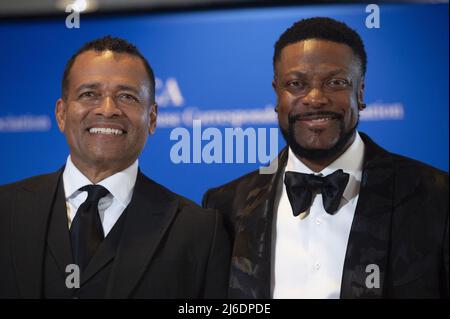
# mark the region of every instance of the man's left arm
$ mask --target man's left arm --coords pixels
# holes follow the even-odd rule
[[[229,277],[229,273],[231,252],[231,247],[230,238],[224,227],[223,218],[222,214],[214,210],[215,218],[214,232],[213,234],[206,273],[204,293],[204,298],[213,299],[222,299],[227,297]]]
[[[448,214],[447,217],[447,221],[445,233],[444,237],[443,252],[443,264],[444,262],[443,268],[444,272],[443,285],[443,298],[449,298],[449,245],[449,225]]]

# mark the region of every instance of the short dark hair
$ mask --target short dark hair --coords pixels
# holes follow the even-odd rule
[[[367,57],[363,41],[357,32],[349,27],[345,23],[326,17],[315,17],[301,20],[295,23],[289,28],[282,33],[275,45],[273,60],[273,66],[275,69],[275,65],[280,56],[282,49],[289,45],[308,39],[320,39],[345,44],[350,47],[359,60],[362,74],[364,76],[366,72],[367,61]]]
[[[122,38],[114,37],[109,35],[93,40],[83,45],[67,62],[64,71],[62,81],[62,94],[63,98],[67,97],[68,84],[69,80],[68,78],[71,69],[76,59],[81,53],[92,50],[100,52],[107,51],[112,51],[113,53],[128,54],[135,56],[141,59],[148,74],[150,85],[150,92],[151,102],[153,102],[155,98],[155,80],[153,70],[145,57],[140,52],[137,47]]]

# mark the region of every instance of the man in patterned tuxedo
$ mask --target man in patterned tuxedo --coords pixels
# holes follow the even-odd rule
[[[228,296],[235,298],[440,298],[449,296],[449,235],[448,174],[423,163],[387,152],[357,129],[360,111],[364,109],[364,79],[367,59],[364,45],[359,35],[343,23],[329,18],[312,18],[299,21],[281,35],[275,46],[273,87],[276,93],[279,125],[287,144],[278,157],[278,168],[275,174],[262,174],[256,171],[206,193],[203,202],[205,207],[218,209],[227,216],[228,227],[234,239]]]

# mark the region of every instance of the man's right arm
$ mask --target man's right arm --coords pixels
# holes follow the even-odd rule
[[[7,186],[0,186],[0,275],[0,298],[17,298],[19,297],[16,284],[11,251],[11,227],[12,209],[14,202],[16,191],[16,187],[9,185]]]

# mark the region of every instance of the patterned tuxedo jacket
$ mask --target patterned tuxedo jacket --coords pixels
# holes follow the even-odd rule
[[[444,298],[449,296],[449,220],[448,173],[439,170],[420,162],[390,153],[375,144],[367,135],[360,133],[365,145],[364,165],[359,197],[347,246],[341,286],[341,298]],[[278,155],[278,169],[275,174],[265,175],[255,171],[223,186],[209,190],[204,196],[203,203],[205,207],[219,209],[226,217],[227,226],[234,240],[229,283],[229,298],[270,298],[271,268],[271,243],[273,215],[280,197],[284,168],[287,162],[287,147]],[[370,264],[378,265],[380,272],[380,288],[371,288],[366,286],[367,273],[365,268]]]

